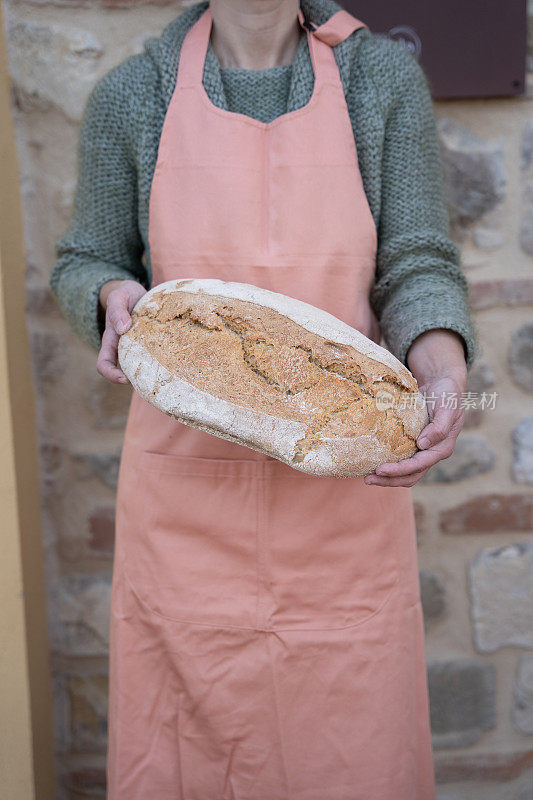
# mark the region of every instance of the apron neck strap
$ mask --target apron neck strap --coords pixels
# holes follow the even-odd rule
[[[298,20],[307,33],[309,47],[314,70],[315,78],[321,84],[330,78],[329,73],[332,66],[331,60],[326,54],[321,58],[323,44],[328,45],[328,55],[331,47],[347,38],[353,31],[366,26],[347,12],[343,10],[337,12],[321,26],[317,26],[306,20],[300,7],[298,11]],[[176,86],[196,86],[202,83],[205,62],[212,25],[212,16],[209,5],[199,18],[190,28],[184,38],[180,54]]]
[[[344,10],[340,10],[331,16],[326,22],[319,26],[307,21],[300,6],[298,10],[298,17],[301,25],[313,34],[317,38],[331,47],[336,45],[343,41],[356,30],[367,27],[364,23]]]

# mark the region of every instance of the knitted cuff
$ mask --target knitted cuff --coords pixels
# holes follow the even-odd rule
[[[397,352],[393,352],[399,360],[407,366],[406,356],[411,345],[416,338],[418,336],[426,331],[436,329],[446,329],[458,333],[462,339],[467,370],[471,369],[476,353],[475,335],[470,325],[460,324],[457,320],[451,320],[445,316],[439,317],[433,316],[429,319],[423,320],[418,320],[416,325],[411,327],[408,334],[404,334],[404,338],[395,344]]]
[[[439,309],[431,305],[425,297],[412,298],[408,306],[398,303],[393,306],[389,305],[384,311],[380,320],[381,331],[390,350],[399,360],[407,366],[406,358],[409,348],[417,336],[426,331],[441,328],[447,329],[457,333],[462,337],[467,369],[470,369],[477,353],[477,337],[467,307],[461,299],[456,297],[441,300]],[[447,294],[443,293],[444,299]]]
[[[72,269],[54,279],[54,274],[50,282],[51,289],[58,302],[63,313],[77,335],[88,345],[96,351],[100,350],[103,331],[98,315],[100,289],[109,280],[137,280],[137,276],[126,269],[113,265],[101,262],[92,263],[76,266],[77,278],[73,279]]]

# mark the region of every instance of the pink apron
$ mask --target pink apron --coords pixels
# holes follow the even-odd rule
[[[435,799],[423,630],[412,497],[410,489],[368,486],[362,480],[311,477],[265,455],[182,425],[133,394],[120,469],[111,617],[108,800],[430,800]],[[376,231],[362,183],[350,119],[332,46],[363,25],[344,10],[307,34],[315,79],[312,96],[305,106],[266,123],[215,107],[201,84],[212,21],[209,7],[186,34],[181,53],[176,86],[165,118],[150,196],[149,238],[154,285],[170,279],[212,277],[255,284],[317,305],[379,341],[379,331],[368,302],[375,271]]]

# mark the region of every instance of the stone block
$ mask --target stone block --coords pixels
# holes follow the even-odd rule
[[[65,461],[65,454],[62,448],[53,442],[49,441],[43,441],[39,443],[40,479],[40,485],[41,501],[43,506],[49,503],[55,497],[61,496],[64,492],[64,480],[62,474],[62,468]]]
[[[105,752],[107,743],[108,682],[106,675],[79,675],[68,675],[68,694],[70,711],[71,745],[72,750],[76,752]]]
[[[74,456],[74,460],[77,466],[76,475],[79,479],[93,478],[97,478],[105,485],[112,489],[117,489],[118,475],[120,464],[120,450],[115,452],[99,453],[79,453]]]
[[[494,372],[490,364],[486,360],[480,359],[474,362],[468,374],[466,390],[478,394],[486,391],[494,385],[495,381],[495,377]]]
[[[67,360],[64,340],[57,336],[47,331],[34,330],[30,336],[30,345],[33,371],[35,378],[39,383],[52,382],[58,379],[62,374],[66,367]]]
[[[34,285],[26,287],[26,312],[30,317],[35,314],[47,314],[58,311],[58,305],[54,297],[48,287],[41,285]]]
[[[475,647],[479,652],[493,652],[503,646],[511,645],[533,648],[533,542],[513,544],[498,548],[488,548],[481,550],[470,564],[468,570],[470,602],[470,611]]]
[[[485,412],[480,408],[477,407],[465,409],[465,414],[463,426],[463,430],[467,430],[479,427],[482,423],[484,419]]]
[[[427,629],[431,623],[440,618],[444,613],[446,606],[446,598],[444,585],[439,576],[432,572],[423,569],[419,572],[421,600],[424,619],[424,624]]]
[[[457,753],[438,752],[435,757],[435,775],[437,784],[448,784],[453,782],[466,781],[481,782],[479,781],[507,782],[519,777],[533,767],[533,748],[524,750],[513,750],[505,752],[497,752],[473,753],[469,752]]]
[[[438,122],[447,196],[452,224],[463,226],[476,222],[496,207],[505,197],[506,180],[503,143],[488,141],[477,136],[467,128],[446,117],[441,117]]]
[[[95,800],[106,797],[106,776],[105,765],[100,767],[82,766],[76,769],[72,769],[63,776],[61,782],[63,786],[69,793],[69,797],[76,800],[80,799]]]
[[[491,388],[494,384],[495,380],[494,371],[487,361],[480,359],[474,363],[468,373],[466,391],[479,395]],[[480,407],[479,402],[476,402],[476,406],[472,408],[466,408],[463,428],[466,429],[477,427],[482,423],[486,412]]]
[[[522,204],[522,215],[520,224],[519,237],[520,244],[523,251],[530,255],[533,255],[533,145],[533,125],[529,120],[524,127],[522,138],[522,174],[524,182]]]
[[[441,531],[451,534],[473,532],[526,531],[531,530],[533,525],[533,496],[529,494],[493,494],[479,495],[454,507],[441,511],[439,519]]]
[[[56,710],[56,746],[59,745],[59,752],[72,754],[105,753],[107,744],[108,682],[107,670],[96,667],[68,666],[62,671],[54,674],[54,698]],[[60,709],[60,720],[58,716],[57,709]],[[57,727],[59,721],[59,732]]]
[[[514,689],[514,704],[511,713],[512,720],[516,728],[522,733],[529,734],[533,734],[533,654],[525,654],[519,658],[515,680]]]
[[[516,793],[513,793],[512,800],[533,800],[533,782],[530,781],[524,784],[517,789]]]
[[[453,454],[448,458],[440,461],[431,468],[421,480],[420,484],[447,483],[463,480],[488,471],[494,467],[495,455],[491,447],[481,438],[462,434],[458,437]]]
[[[102,45],[91,32],[86,29],[28,20],[18,19],[12,17],[7,26],[7,35],[9,66],[17,104],[23,111],[44,110],[53,107],[61,109],[70,120],[80,121],[88,95],[97,78],[98,63],[103,53]]]
[[[526,172],[533,168],[533,124],[529,121],[525,124],[522,135],[521,150],[522,169]],[[532,40],[531,44],[533,45],[533,14],[532,12],[530,21],[531,27],[529,34]],[[529,0],[528,2],[533,12],[533,3]]]
[[[533,324],[526,324],[514,332],[511,338],[508,354],[509,368],[514,381],[524,390],[528,392],[533,392]]]
[[[519,483],[533,483],[533,418],[526,418],[520,422],[518,426],[513,430],[512,438],[513,442],[513,458],[512,471],[513,479]]]
[[[109,643],[109,613],[111,594],[111,575],[94,575],[72,574],[55,581],[51,592],[50,605],[50,626],[52,650],[63,655],[74,656],[107,656]]]
[[[113,557],[115,529],[115,508],[112,506],[96,507],[91,513],[88,520],[89,534],[88,546],[94,554],[106,557]]]
[[[64,455],[63,449],[55,443],[50,441],[42,441],[39,446],[39,451],[42,471],[48,473],[53,473],[57,472],[63,463]]]
[[[509,279],[495,279],[472,282],[469,287],[469,302],[472,309],[479,310],[495,307],[515,307],[533,304],[533,278],[511,278]]]
[[[479,227],[474,230],[474,244],[481,249],[492,250],[502,246],[503,242],[503,238],[500,231],[484,227]]]
[[[424,505],[419,501],[414,501],[413,505],[414,509],[414,513],[416,530],[417,546],[421,543],[426,531],[426,511]]]
[[[490,662],[463,659],[454,661],[434,662],[428,663],[428,680],[433,747],[438,748],[463,747],[471,745],[479,740],[484,732],[495,726],[495,706],[496,674],[495,667]]]
[[[132,391],[131,386],[124,386],[112,383],[97,375],[88,379],[89,383],[85,396],[87,408],[91,416],[92,423],[96,428],[121,430],[125,427]]]
[[[522,250],[529,255],[533,255],[533,182],[529,181],[524,188],[522,214],[519,232],[519,240]]]

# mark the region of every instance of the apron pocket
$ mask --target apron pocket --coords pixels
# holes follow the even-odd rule
[[[287,468],[283,464],[275,463],[269,467],[269,477],[265,482],[259,540],[263,555],[265,592],[261,605],[265,626],[277,629],[301,628],[310,629],[340,628],[358,624],[378,613],[398,584],[403,567],[401,544],[412,524],[412,503],[409,491],[402,488],[367,486],[362,478],[342,479],[310,476]]]
[[[216,626],[272,629],[333,629],[357,625],[379,613],[400,581],[412,580],[406,569],[405,543],[413,528],[412,496],[409,489],[367,486],[362,478],[340,479],[310,476],[269,457],[264,460],[191,457],[130,450],[123,453],[117,503],[117,551],[131,587],[149,610],[170,620]]]
[[[216,459],[163,454],[144,451],[124,455],[125,462],[121,467],[117,507],[117,540],[125,573],[138,598],[154,612],[171,620],[221,626],[254,627],[257,597],[256,545],[257,493],[257,462],[252,460]]]

